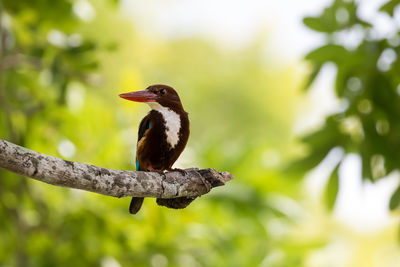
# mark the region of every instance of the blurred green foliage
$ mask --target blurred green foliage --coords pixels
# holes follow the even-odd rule
[[[177,211],[158,207],[153,199],[146,199],[142,211],[135,217],[128,213],[129,199],[119,199],[43,184],[0,169],[0,266],[261,266],[321,266],[311,255],[331,241],[332,237],[352,238],[368,251],[374,251],[378,245],[390,252],[393,248],[384,247],[393,236],[393,231],[387,230],[382,236],[362,237],[341,229],[332,230],[333,223],[323,215],[317,203],[303,204],[302,181],[286,179],[289,173],[281,172],[280,165],[288,161],[297,150],[291,132],[297,100],[296,88],[300,85],[295,67],[279,68],[269,58],[260,41],[241,49],[231,49],[215,45],[212,40],[196,37],[172,40],[148,35],[136,29],[119,9],[117,0],[17,0],[0,0],[0,137],[40,152],[72,160],[118,169],[133,169],[137,126],[149,107],[120,100],[117,93],[143,89],[151,84],[165,83],[177,89],[191,120],[191,138],[176,167],[210,167],[235,174],[235,180],[194,201],[187,209]],[[306,25],[326,35],[327,43],[307,56],[314,68],[308,86],[327,62],[334,62],[338,68],[336,88],[337,95],[348,102],[347,109],[328,118],[323,128],[303,139],[309,146],[309,155],[291,166],[298,178],[317,165],[333,147],[341,146],[348,152],[358,152],[367,162],[369,171],[364,176],[375,180],[384,175],[378,165],[384,160],[386,173],[396,168],[397,155],[393,155],[398,141],[397,112],[398,58],[390,64],[379,63],[383,53],[398,54],[396,39],[371,39],[371,26],[357,17],[357,4],[347,1],[335,1],[320,17],[304,19]],[[358,46],[350,48],[341,44],[335,33],[358,29],[364,34]],[[333,206],[339,188],[338,165],[329,179],[325,197],[329,207]],[[368,265],[373,254],[360,249],[353,256]],[[392,16],[398,1],[391,1],[381,9]],[[398,189],[390,204],[394,209],[400,203]],[[399,262],[382,253],[380,262]]]
[[[386,13],[386,17],[391,21],[393,28],[388,36],[384,36],[368,22],[360,18],[357,1],[334,0],[332,5],[326,8],[319,16],[304,18],[304,24],[311,29],[325,35],[324,44],[309,53],[306,58],[311,64],[313,70],[306,85],[308,89],[324,65],[331,62],[336,66],[335,89],[336,94],[342,103],[342,109],[327,118],[323,127],[306,136],[303,140],[308,148],[308,154],[292,166],[293,170],[303,173],[315,167],[335,147],[343,148],[346,153],[357,153],[362,159],[362,177],[373,182],[383,178],[395,170],[399,169],[400,155],[397,150],[400,144],[400,31],[395,22],[394,9],[400,5],[399,0],[390,0],[381,7],[378,11]],[[327,185],[327,203],[329,207],[333,207],[338,188],[337,171],[340,161]],[[400,203],[397,189],[390,203],[390,209],[396,209]]]
[[[166,40],[148,37],[135,30],[130,21],[118,12],[117,1],[21,0],[2,0],[1,4],[0,105],[0,137],[43,153],[115,169],[133,169],[133,164],[137,126],[149,107],[120,100],[117,93],[142,89],[151,84],[162,83],[171,85],[178,90],[192,121],[192,134],[187,148],[178,164],[183,167],[210,167],[231,172],[236,175],[235,181],[197,200],[186,209],[177,211],[158,207],[153,200],[147,198],[141,212],[136,217],[128,214],[129,199],[116,199],[85,192],[49,186],[0,169],[0,266],[266,266],[300,266],[307,251],[324,243],[324,237],[298,238],[290,235],[291,227],[301,218],[302,208],[292,198],[298,197],[298,183],[284,179],[278,170],[279,163],[285,160],[292,148],[290,134],[297,79],[293,69],[276,69],[260,60],[265,51],[259,43],[238,51],[220,48],[201,38]]]

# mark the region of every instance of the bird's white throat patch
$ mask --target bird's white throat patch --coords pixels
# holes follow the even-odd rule
[[[179,134],[181,127],[181,122],[180,115],[168,108],[164,107],[158,103],[156,102],[147,102],[148,105],[154,110],[158,111],[162,116],[164,120],[165,124],[166,131],[167,141],[170,145],[172,149],[173,148],[178,144],[179,140]]]

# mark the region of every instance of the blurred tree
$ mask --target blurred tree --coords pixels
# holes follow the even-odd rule
[[[2,0],[0,4],[0,137],[24,146],[31,144],[35,141],[54,138],[59,126],[63,109],[67,100],[67,88],[72,82],[90,83],[90,75],[97,65],[95,56],[96,46],[94,41],[80,34],[79,29],[82,19],[78,17],[76,3],[65,0],[24,1]],[[54,266],[61,261],[86,265],[97,265],[96,253],[101,255],[101,250],[88,251],[86,247],[78,248],[86,236],[77,232],[80,226],[94,228],[87,231],[102,231],[103,220],[97,216],[90,216],[86,225],[82,216],[77,212],[60,216],[51,213],[52,205],[45,196],[37,191],[33,185],[24,179],[6,171],[0,170],[0,246],[0,265],[17,266]]]
[[[323,45],[309,53],[306,58],[312,65],[313,70],[306,85],[307,89],[311,85],[323,66],[329,62],[334,64],[337,70],[335,84],[335,91],[338,98],[342,101],[344,108],[327,118],[322,128],[306,136],[303,140],[308,148],[308,153],[304,158],[292,164],[291,169],[303,173],[315,167],[333,148],[340,147],[347,153],[357,153],[362,159],[362,177],[373,182],[400,168],[400,155],[398,151],[400,144],[400,34],[398,26],[395,22],[395,11],[400,5],[400,1],[392,0],[380,7],[379,12],[384,13],[391,24],[390,34],[384,36],[368,22],[359,17],[358,2],[354,1],[336,0],[318,16],[304,18],[304,24],[311,29],[321,33],[326,37]],[[332,209],[338,190],[338,172],[339,162],[332,174],[327,186],[327,205]],[[400,203],[400,187],[394,194],[390,203],[390,209],[396,209]]]
[[[279,163],[284,162],[291,147],[290,132],[297,85],[293,68],[277,69],[266,53],[261,41],[242,49],[221,48],[211,41],[199,37],[184,39],[168,40],[135,31],[130,22],[116,9],[116,1],[92,0],[2,0],[1,4],[0,117],[0,137],[41,152],[73,160],[119,169],[132,169],[136,128],[147,107],[120,102],[116,95],[123,90],[143,89],[146,85],[160,82],[172,85],[178,89],[192,120],[192,134],[183,158],[188,162],[184,166],[212,167],[233,172],[236,178],[226,189],[219,190],[194,202],[188,209],[177,211],[163,209],[146,202],[139,216],[131,217],[126,210],[130,199],[119,200],[82,192],[49,186],[0,170],[0,265],[13,266],[256,266],[301,266],[306,252],[325,243],[325,237],[298,238],[291,235],[291,227],[301,220],[304,211],[294,199],[299,196],[298,183],[283,179],[283,175],[277,171]]]

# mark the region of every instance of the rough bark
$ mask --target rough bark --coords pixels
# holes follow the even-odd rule
[[[129,171],[109,169],[92,165],[74,162],[69,161],[39,153],[17,145],[0,139],[0,167],[27,177],[53,185],[85,190],[109,196],[118,197],[134,196],[139,197],[171,198],[186,197],[193,198],[207,193],[214,187],[221,186],[233,178],[233,175],[227,172],[218,172],[213,169],[204,169],[200,170],[196,168],[186,169],[185,172],[175,171],[160,174],[156,172]]]

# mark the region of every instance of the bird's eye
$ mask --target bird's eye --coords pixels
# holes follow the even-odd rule
[[[167,92],[165,91],[167,90],[163,89],[161,91],[160,89],[160,94],[163,95]]]

